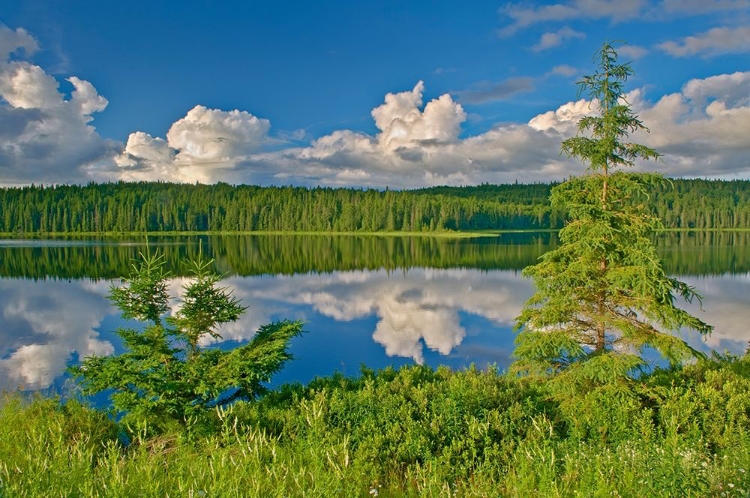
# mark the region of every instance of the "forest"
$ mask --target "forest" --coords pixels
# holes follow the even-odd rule
[[[0,233],[217,232],[438,232],[445,231],[558,229],[563,226],[567,214],[551,207],[549,197],[553,184],[512,184],[457,187],[436,187],[406,191],[343,188],[268,187],[222,184],[118,183],[84,185],[32,186],[0,189]],[[732,180],[673,179],[663,182],[648,196],[652,214],[660,218],[667,229],[727,229],[750,228],[750,180]]]

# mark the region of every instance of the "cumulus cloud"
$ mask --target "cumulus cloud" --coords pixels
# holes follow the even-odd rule
[[[256,161],[276,164],[283,172],[276,172],[276,179],[286,171],[294,171],[295,177],[311,184],[323,183],[343,185],[396,186],[419,186],[441,184],[465,184],[486,181],[543,180],[551,168],[559,170],[559,133],[540,131],[523,124],[501,125],[483,134],[463,139],[459,138],[460,126],[467,118],[463,107],[446,94],[431,101],[421,110],[423,86],[420,81],[412,91],[386,95],[385,103],[372,112],[380,132],[374,136],[343,129],[317,139],[310,147],[287,150],[255,157]]]
[[[217,171],[234,167],[238,161],[259,148],[265,139],[270,128],[270,121],[256,117],[245,111],[234,110],[226,111],[211,109],[198,105],[189,111],[186,116],[172,124],[166,135],[167,139],[155,138],[144,132],[131,133],[123,153],[115,158],[122,177],[131,180],[195,181],[214,182]]]
[[[654,104],[642,101],[642,92],[637,91],[632,94],[631,101],[639,110],[641,119],[650,127],[651,133],[637,135],[638,140],[657,149],[665,155],[661,169],[674,176],[713,177],[731,176],[750,173],[747,132],[750,127],[750,71],[688,81],[681,92],[663,96]]]
[[[447,184],[507,183],[516,180],[527,182],[558,180],[582,172],[586,167],[579,162],[560,155],[560,142],[576,133],[578,119],[595,111],[597,107],[586,100],[565,103],[556,109],[534,116],[526,123],[501,124],[483,134],[460,138],[460,126],[466,118],[463,109],[447,95],[435,99],[421,110],[423,86],[420,82],[412,91],[389,95],[384,104],[372,112],[380,132],[373,136],[348,130],[339,130],[316,140],[310,147],[290,149],[252,156],[254,172],[263,169],[275,181],[286,178],[309,184],[392,186],[402,187]],[[643,90],[635,90],[629,96],[630,102],[653,132],[633,137],[667,155],[663,162],[638,166],[642,168],[656,167],[669,176],[718,176],[748,172],[746,157],[749,146],[745,136],[749,92],[746,72],[689,81],[679,93],[665,96],[654,103],[648,101]]]
[[[8,27],[0,24],[0,61],[5,62],[13,54],[22,50],[26,56],[33,55],[39,48],[38,41],[23,28],[19,28],[12,30]]]
[[[420,81],[411,91],[387,94],[384,103],[371,112],[379,133],[374,136],[349,130],[340,130],[314,140],[310,147],[287,150],[253,157],[243,166],[257,168],[269,163],[279,168],[273,177],[279,179],[292,174],[300,181],[313,184],[321,183],[345,185],[352,184],[382,186],[395,183],[402,185],[422,185],[430,174],[434,180],[441,181],[455,174],[461,175],[459,181],[466,179],[462,171],[456,171],[455,163],[457,159],[466,164],[467,158],[458,154],[455,149],[460,146],[459,134],[461,125],[466,119],[466,114],[461,105],[454,101],[450,95],[445,94],[429,102],[421,109],[424,84]],[[425,164],[432,165],[425,171]]]
[[[750,37],[750,25],[735,28],[721,27],[712,29],[694,36],[689,36],[677,41],[668,41],[657,45],[662,51],[676,57],[684,57],[696,55],[707,57],[731,53],[745,53],[750,52],[750,45],[748,41]]]
[[[108,101],[88,82],[72,75],[68,80],[72,90],[68,96],[60,91],[60,83],[38,66],[23,60],[0,61],[0,184],[52,182],[80,183],[92,180],[145,180],[317,185],[409,188],[433,185],[552,181],[581,173],[585,166],[560,154],[560,142],[576,133],[576,120],[590,111],[586,101],[564,103],[525,122],[500,122],[484,133],[462,137],[462,126],[468,118],[462,104],[478,104],[533,90],[536,79],[519,77],[495,83],[485,83],[457,93],[458,101],[448,93],[426,101],[424,83],[420,80],[411,90],[386,94],[383,104],[372,110],[376,134],[343,129],[315,139],[307,146],[271,148],[280,141],[269,136],[270,121],[241,110],[226,111],[196,106],[171,126],[162,139],[136,130],[124,145],[101,138],[90,124],[95,114],[104,110]],[[690,81],[679,92],[650,103],[641,89],[632,94],[642,119],[654,132],[637,138],[668,155],[660,167],[666,175],[723,176],[746,174],[748,145],[741,131],[747,129],[748,91],[746,72]],[[0,46],[5,53],[33,52],[36,43],[24,30],[0,30]],[[573,76],[577,69],[561,64],[545,75]],[[595,2],[601,16],[609,8],[625,7]],[[630,47],[632,56],[639,56],[639,47]],[[584,1],[563,5],[582,8]]]
[[[408,147],[418,145],[422,143],[449,143],[457,139],[461,123],[466,120],[466,115],[461,106],[453,101],[449,94],[445,94],[427,104],[422,112],[418,109],[422,104],[422,95],[424,88],[424,83],[420,80],[411,92],[404,92],[396,94],[390,93],[386,95],[384,104],[374,109],[371,114],[380,132],[377,138],[378,145],[385,150],[396,150],[402,147]]]
[[[555,130],[565,135],[569,135],[576,130],[578,121],[583,117],[594,113],[594,107],[591,102],[583,99],[575,102],[570,102],[561,106],[554,111],[550,111],[536,116],[529,121],[529,127],[541,131]]]
[[[260,119],[247,112],[238,110],[226,111],[211,109],[201,106],[197,106],[188,112],[186,116],[173,124],[167,134],[167,140],[171,147],[180,151],[176,159],[214,161],[227,159],[246,154],[256,149],[270,128],[270,122],[265,119]]]
[[[558,46],[567,41],[573,39],[584,39],[586,34],[574,30],[566,26],[554,32],[547,32],[542,35],[539,42],[531,48],[533,51],[537,52]]]
[[[59,85],[55,78],[47,74],[38,66],[32,65],[26,62],[12,62],[4,65],[0,71],[0,95],[11,107],[25,109],[53,110],[63,104],[63,97],[58,90]]]
[[[74,89],[68,98],[59,89],[59,82],[40,67],[24,60],[8,60],[9,55],[23,50],[24,55],[30,55],[38,49],[37,41],[23,29],[13,31],[6,27],[0,27],[0,184],[21,184],[35,182],[74,182],[87,180],[87,171],[102,162],[109,161],[117,147],[116,143],[101,138],[89,123],[93,114],[106,108],[107,102],[90,83],[74,76],[67,79]]]
[[[560,142],[575,134],[578,119],[594,111],[587,100],[565,103],[524,123],[502,123],[476,136],[461,137],[461,127],[468,117],[461,104],[448,94],[424,102],[425,84],[420,80],[411,90],[386,94],[383,104],[370,112],[378,132],[373,135],[351,130],[338,130],[312,141],[311,145],[267,152],[261,146],[268,141],[269,122],[245,112],[212,110],[198,106],[171,127],[165,141],[142,134],[132,134],[123,154],[117,159],[123,176],[129,179],[157,179],[300,184],[313,185],[391,187],[418,187],[429,185],[551,181],[581,173],[586,167],[579,162],[560,155]],[[747,172],[747,141],[741,136],[746,124],[748,89],[744,72],[688,82],[679,94],[666,96],[651,104],[642,89],[631,93],[632,102],[653,133],[636,138],[668,155],[659,167],[666,175],[717,176]],[[533,89],[533,78],[512,78],[494,85],[489,83],[457,93],[462,103],[482,103]],[[634,12],[645,7],[641,2],[573,2],[578,9],[591,7],[590,15],[604,16],[617,12]],[[572,66],[556,66],[550,73],[569,76],[578,72]],[[642,47],[625,45],[625,54],[635,58],[646,53]]]

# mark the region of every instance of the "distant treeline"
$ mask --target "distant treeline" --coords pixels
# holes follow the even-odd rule
[[[289,187],[274,187],[156,183],[135,183],[120,182],[80,186],[34,186],[0,189],[0,233],[35,233],[201,231],[229,231],[366,232],[529,229],[561,228],[566,214],[552,209],[549,203],[550,184],[529,184],[483,185],[471,187],[438,187],[407,191]],[[671,180],[658,187],[650,197],[649,205],[668,228],[750,228],[750,180]]]

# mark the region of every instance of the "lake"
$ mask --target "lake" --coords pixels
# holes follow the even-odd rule
[[[524,233],[482,238],[266,235],[236,236],[148,237],[149,249],[163,251],[172,276],[170,287],[176,293],[185,281],[183,261],[201,251],[215,260],[215,269],[226,275],[225,283],[248,309],[239,322],[223,327],[221,347],[231,347],[248,340],[262,323],[286,318],[304,320],[306,333],[292,342],[293,360],[274,378],[274,383],[305,381],[337,371],[356,376],[362,364],[372,369],[416,363],[460,369],[470,365],[508,367],[513,352],[513,321],[533,290],[531,282],[521,276],[521,270],[558,243],[552,233]],[[66,391],[65,367],[85,356],[112,354],[122,349],[114,330],[124,323],[106,297],[111,286],[127,273],[132,259],[145,249],[145,238],[104,238],[0,239],[0,389]],[[663,233],[654,240],[668,272],[691,284],[703,297],[703,303],[679,304],[715,327],[715,332],[705,340],[689,330],[679,332],[697,350],[744,353],[750,333],[750,232]]]

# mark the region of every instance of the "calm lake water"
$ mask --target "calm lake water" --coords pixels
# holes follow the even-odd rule
[[[295,359],[275,378],[274,383],[305,381],[337,371],[354,376],[363,364],[373,369],[415,363],[463,368],[473,363],[480,367],[495,364],[502,369],[512,360],[514,319],[532,292],[532,283],[521,276],[521,270],[558,243],[553,233],[504,235],[490,238],[460,239],[421,237],[289,236],[149,237],[149,247],[164,252],[174,278],[170,285],[175,293],[185,281],[182,261],[202,250],[216,260],[216,270],[227,275],[226,283],[249,309],[239,322],[223,327],[221,347],[231,347],[248,340],[262,323],[285,318],[304,320],[306,333],[292,342]],[[130,262],[145,246],[145,239],[78,239],[0,240],[0,388],[13,389],[65,391],[65,367],[83,356],[113,354],[122,349],[114,330],[124,323],[106,297],[110,287],[127,273]],[[716,350],[742,354],[750,337],[750,232],[738,233],[667,233],[655,239],[668,272],[691,284],[704,296],[703,303],[680,304],[716,328],[706,340],[688,330],[681,335],[700,351]]]

